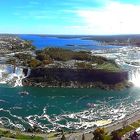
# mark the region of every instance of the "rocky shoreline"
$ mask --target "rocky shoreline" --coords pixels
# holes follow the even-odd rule
[[[132,86],[132,84],[128,82],[128,73],[123,71],[117,72],[108,72],[100,70],[96,70],[76,69],[52,68],[35,68],[37,69],[32,69],[29,76],[24,79],[23,80],[23,85],[26,86],[45,87],[51,87],[70,88],[99,88],[107,90],[112,90],[110,89],[116,90],[120,90],[126,88],[128,88]],[[26,73],[27,71],[25,68],[24,72]]]
[[[0,35],[0,51],[1,57],[5,58],[1,63],[13,65],[14,68],[19,67],[25,67],[24,72],[26,76],[27,74],[26,67],[30,67],[31,71],[29,76],[24,78],[22,82],[24,86],[31,86],[46,87],[79,88],[96,88],[96,87],[108,90],[112,89],[116,89],[118,90],[130,87],[132,85],[128,81],[128,72],[122,70],[113,60],[109,60],[105,57],[97,56],[88,51],[74,51],[66,49],[58,48],[46,48],[42,50],[35,50],[31,43],[27,41],[22,40],[16,36],[12,35]],[[14,52],[11,54],[9,53]]]

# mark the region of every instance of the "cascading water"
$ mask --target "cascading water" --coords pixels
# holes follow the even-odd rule
[[[26,74],[25,78],[29,76],[31,72],[31,70],[32,69],[28,68],[27,75]]]
[[[140,86],[140,68],[136,68],[136,69],[131,70],[129,76],[130,74],[130,78],[129,78],[131,82],[135,84],[135,86]]]
[[[13,68],[15,67],[11,65],[1,64],[0,67],[0,83],[3,84],[8,84],[14,87],[18,86],[22,86],[22,80],[28,76],[29,76],[30,72],[30,69],[28,69],[28,71],[26,77],[23,71],[23,68],[18,68],[20,67]]]
[[[126,46],[128,47],[124,47],[116,49],[117,48],[108,50],[103,50],[101,54],[101,52],[92,52],[96,55],[98,55],[106,57],[110,59],[114,59],[118,65],[119,65],[125,70],[129,72],[129,81],[133,83],[136,86],[140,86],[140,81],[139,83],[140,79],[140,48],[138,47],[130,47]]]
[[[139,83],[140,77],[140,49],[137,47],[132,47],[128,48],[125,48],[127,49],[123,52],[122,50],[122,56],[120,58],[121,62],[124,62],[122,63],[121,63],[121,67],[128,71],[129,73],[129,81],[133,83],[134,85],[138,87],[140,86],[140,81]]]

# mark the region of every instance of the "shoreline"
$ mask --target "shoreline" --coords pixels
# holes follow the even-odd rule
[[[53,85],[51,85],[47,83],[40,83],[42,82],[38,83],[32,82],[27,83],[23,82],[23,86],[28,87],[32,87],[47,88],[65,88],[63,89],[67,88],[70,89],[72,88],[77,89],[81,89],[85,88],[88,89],[97,88],[102,89],[107,91],[116,90],[120,91],[121,90],[128,89],[132,87],[133,87],[133,86],[132,82],[127,81],[127,82],[118,83],[114,85],[104,84],[101,82],[93,82],[92,84],[92,82],[84,84],[74,82],[68,83],[63,84],[63,86],[61,83],[61,87],[59,83],[57,83]],[[25,78],[24,80],[26,80]]]
[[[132,114],[127,115],[122,119],[111,123],[106,125],[100,126],[99,127],[101,128],[105,128],[106,131],[110,133],[113,131],[123,128],[123,127],[131,124],[139,120],[140,120],[140,109],[137,110],[137,111],[130,113]],[[60,138],[61,138],[61,132],[56,132],[44,133],[40,133],[34,132],[34,133],[18,131],[6,128],[4,126],[0,125],[0,130],[3,131],[9,131],[14,134],[18,132],[19,132],[23,135],[28,136],[38,136],[44,138],[44,139],[49,137],[49,139],[56,140]],[[99,128],[97,127],[95,128],[94,128],[83,130],[74,130],[70,132],[66,131],[65,134],[66,138],[68,138],[72,136],[77,138],[78,136],[78,140],[80,140],[82,136],[82,134],[85,134],[85,137],[89,137],[93,136],[92,132],[97,128]]]

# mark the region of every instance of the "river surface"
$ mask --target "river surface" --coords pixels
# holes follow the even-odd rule
[[[100,126],[103,123],[97,120],[103,120],[110,121],[108,120],[116,121],[125,117],[125,115],[130,114],[137,109],[140,109],[140,88],[133,88],[120,91],[106,91],[99,89],[84,89],[50,88],[21,87],[13,88],[3,85],[1,85],[0,90],[0,123],[4,125],[9,128],[13,128],[17,127],[23,130],[26,128],[32,127],[34,125],[46,131],[51,131],[59,129],[57,128],[72,129],[84,129],[92,127],[96,125]],[[22,96],[18,93],[21,91],[25,91],[25,90],[31,93],[27,96]]]
[[[19,35],[20,38],[25,40],[32,41],[32,44],[38,49],[42,49],[46,47],[57,47],[70,49],[75,50],[89,50],[96,49],[96,50],[103,49],[114,48],[118,48],[121,46],[114,46],[108,45],[104,46],[100,44],[101,43],[94,40],[87,40],[83,37],[65,37],[65,38],[58,36],[47,36],[33,35],[29,35],[23,34],[25,35]]]
[[[104,125],[124,118],[128,115],[131,114],[140,108],[140,86],[139,82],[140,78],[140,52],[139,48],[125,47],[109,47],[105,50],[106,46],[100,46],[97,50],[97,46],[92,45],[92,54],[99,55],[107,57],[110,59],[115,59],[116,63],[124,69],[129,71],[130,77],[130,81],[134,83],[135,86],[131,88],[118,91],[107,91],[99,89],[87,89],[57,88],[48,88],[26,87],[15,87],[7,86],[6,84],[0,84],[0,124],[8,128],[18,128],[24,131],[24,130],[35,126],[43,130],[48,132],[57,130],[61,128],[68,130],[75,130],[91,128]],[[67,44],[75,44],[74,40],[78,41],[76,45],[78,45],[82,42],[87,43],[86,49],[88,47],[91,49],[89,44],[94,42],[92,41],[77,39],[64,39],[60,38],[49,37],[50,40],[52,39],[53,41],[47,41],[43,46],[41,40],[36,40],[36,42],[32,42],[40,49],[46,46],[52,45],[56,47],[65,47],[66,49]],[[10,72],[11,68],[10,66],[0,66],[0,76],[2,83],[4,83],[4,77],[8,82],[8,78],[14,75]],[[21,69],[17,69],[15,74],[18,78],[25,78]],[[37,37],[42,38],[39,36],[28,36],[28,40],[32,40]],[[22,92],[25,91],[30,94],[22,96],[19,92]],[[22,35],[22,38],[27,39],[27,35]],[[47,37],[42,37],[43,39],[47,40]],[[73,46],[77,49],[81,49],[75,46]],[[41,43],[38,46],[36,43]]]

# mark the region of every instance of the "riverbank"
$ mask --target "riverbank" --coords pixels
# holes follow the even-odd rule
[[[118,130],[120,130],[121,133],[121,128],[123,132],[122,134],[122,138],[126,131],[127,135],[126,138],[129,138],[127,137],[128,135],[128,131],[130,134],[130,132],[135,130],[135,129],[140,127],[140,112],[139,112],[140,110],[137,110],[137,111],[128,116],[127,116],[121,120],[117,121],[107,125],[99,127],[102,128],[104,128],[106,133],[107,131],[110,136],[111,132]],[[68,140],[71,137],[78,139],[76,140],[81,140],[82,138],[83,133],[85,136],[85,140],[88,140],[93,138],[93,134],[92,134],[96,128],[92,129],[89,129],[79,132],[75,134],[67,134],[65,135]],[[57,140],[61,137],[52,139],[53,140]],[[130,128],[127,128],[128,127]]]
[[[1,125],[0,128],[0,132],[3,131],[5,135],[2,136],[7,137],[14,138],[18,137],[15,135],[19,135],[18,139],[24,138],[23,137],[27,139],[27,140],[34,137],[34,140],[52,140],[58,140],[62,137],[61,132],[57,132],[43,133],[36,133],[20,132],[18,129],[17,131],[4,128]],[[108,134],[111,134],[112,131],[114,131],[122,129],[130,125],[130,128],[132,125],[132,129],[131,127],[130,131],[139,127],[140,127],[140,110],[137,110],[137,111],[133,113],[118,121],[113,122],[109,124],[102,126],[100,126],[100,128],[104,128],[107,133],[108,131]],[[93,134],[92,133],[97,127],[93,129],[91,129],[83,130],[70,132],[66,132],[64,133],[66,138],[68,139],[71,138],[76,138],[77,140],[81,140],[84,133],[85,137],[85,140],[88,140],[93,138]],[[6,135],[9,133],[11,135]],[[138,123],[136,126],[137,121]],[[129,130],[128,131],[129,133]]]
[[[127,88],[131,85],[128,82],[128,72],[122,70],[120,66],[116,64],[114,60],[109,60],[104,57],[94,55],[89,51],[84,51],[80,50],[78,51],[74,51],[69,49],[55,48],[45,48],[41,50],[33,50],[35,49],[32,45],[30,41],[24,41],[16,36],[4,35],[0,37],[0,41],[1,48],[5,48],[8,49],[9,53],[5,51],[0,53],[3,53],[2,59],[5,59],[0,63],[10,64],[14,67],[11,72],[15,73],[16,68],[21,67],[25,67],[31,69],[31,73],[27,74],[27,71],[23,81],[23,85],[28,86],[51,87],[55,87],[86,88],[94,88],[98,87],[99,88],[108,90],[115,89],[119,90],[122,89]],[[1,79],[3,80],[5,72],[3,73]],[[11,51],[14,52],[11,56]],[[4,46],[7,45],[7,48]],[[8,73],[9,75],[9,70]]]

